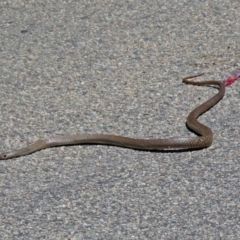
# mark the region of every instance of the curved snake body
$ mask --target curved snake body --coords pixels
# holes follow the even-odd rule
[[[86,144],[94,144],[111,145],[133,149],[142,150],[154,151],[161,150],[175,150],[180,149],[184,150],[191,149],[199,149],[203,148],[208,147],[212,144],[213,138],[213,134],[211,129],[197,121],[197,118],[216,104],[224,96],[225,92],[225,87],[223,82],[214,80],[199,82],[195,82],[187,80],[196,77],[203,75],[199,74],[197,75],[191,76],[183,78],[183,83],[195,85],[218,85],[219,89],[218,93],[208,100],[199,106],[190,113],[187,118],[187,124],[189,128],[200,135],[195,137],[174,137],[163,139],[138,139],[115,135],[103,134],[79,134],[71,135],[57,136],[42,140],[39,140],[34,143],[27,146],[23,148],[0,154],[0,160],[8,159],[22,156],[27,155],[46,148],[69,145]]]

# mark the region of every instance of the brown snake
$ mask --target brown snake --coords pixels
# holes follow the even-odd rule
[[[81,134],[57,136],[42,140],[39,140],[34,143],[27,146],[23,148],[17,150],[13,150],[5,153],[0,153],[0,160],[8,159],[22,156],[27,155],[46,148],[69,145],[86,144],[95,144],[110,145],[128,148],[132,149],[152,151],[165,150],[176,150],[199,149],[203,148],[208,147],[212,144],[213,138],[213,134],[211,129],[197,121],[197,118],[216,104],[224,96],[225,90],[225,86],[222,81],[208,80],[210,81],[196,82],[187,80],[193,78],[203,75],[204,74],[197,74],[199,75],[190,76],[183,78],[182,82],[187,84],[198,85],[218,85],[219,89],[218,93],[208,100],[196,108],[188,115],[187,119],[187,123],[188,127],[199,135],[195,137],[174,137],[163,139],[136,139],[122,136],[105,134]]]

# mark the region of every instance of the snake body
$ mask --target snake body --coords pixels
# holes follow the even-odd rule
[[[115,135],[103,134],[81,134],[57,136],[46,139],[36,141],[36,142],[25,147],[17,150],[13,150],[5,153],[0,153],[0,160],[14,158],[30,154],[40,150],[52,147],[71,145],[86,144],[95,144],[110,145],[128,148],[132,149],[152,151],[165,150],[176,150],[199,149],[203,148],[208,147],[212,144],[213,138],[213,134],[211,129],[197,121],[197,118],[216,104],[224,96],[225,92],[225,85],[220,81],[211,80],[209,81],[197,82],[189,81],[189,79],[197,77],[204,74],[199,74],[197,75],[191,76],[183,78],[182,82],[187,84],[198,85],[218,85],[219,89],[218,93],[208,100],[190,112],[187,118],[187,123],[188,127],[199,135],[195,137],[174,137],[163,139],[138,139]]]

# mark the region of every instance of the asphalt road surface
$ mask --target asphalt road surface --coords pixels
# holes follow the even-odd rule
[[[185,85],[180,82],[183,77],[203,72],[207,73],[198,80],[214,79],[224,80],[235,70],[240,70],[240,1],[204,0],[194,2],[185,0],[159,1],[134,0],[130,1],[91,1],[87,0],[77,1],[56,0],[42,1],[17,1],[9,0],[0,2],[0,150],[3,151],[22,147],[39,139],[61,134],[82,133],[110,133],[139,138],[163,138],[173,136],[194,136],[185,126],[187,114],[217,92],[216,88]],[[212,147],[198,151],[170,152],[146,152],[108,146],[92,145],[62,147],[43,150],[27,156],[0,162],[0,239],[43,239],[96,240],[134,239],[233,240],[240,239],[240,152],[239,147],[240,125],[240,81],[227,88],[225,96],[219,103],[198,119],[213,130],[214,138]]]

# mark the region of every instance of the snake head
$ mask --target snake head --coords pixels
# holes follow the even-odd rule
[[[0,160],[4,160],[9,159],[14,157],[13,154],[12,154],[9,152],[3,152],[5,153],[1,153],[0,156]]]

